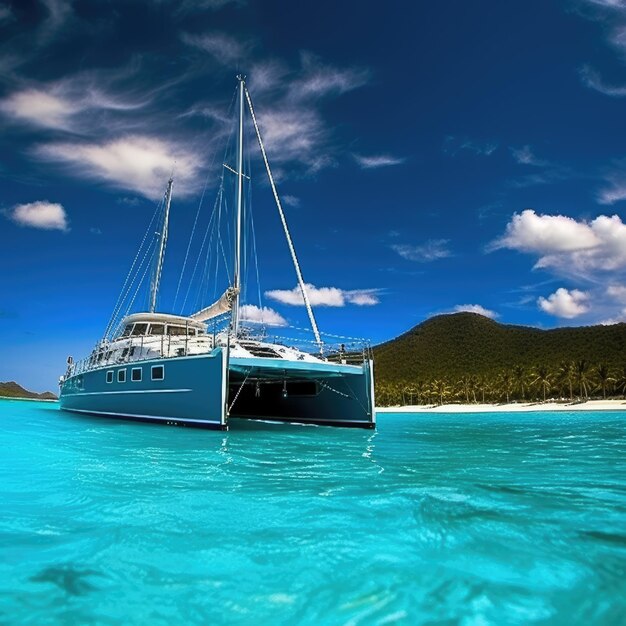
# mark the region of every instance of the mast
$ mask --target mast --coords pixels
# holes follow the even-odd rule
[[[173,182],[173,178],[169,179],[165,197],[165,205],[163,222],[161,230],[158,254],[156,261],[154,277],[151,286],[149,313],[155,313],[156,303],[159,287],[163,264],[168,232],[169,215]]]
[[[301,270],[282,206],[276,187],[258,125],[249,92],[245,88],[245,94],[261,152],[277,207],[296,273],[297,279],[316,342],[321,352],[322,348],[322,342],[318,328],[309,299]]]
[[[237,204],[235,238],[235,248],[234,271],[233,275],[234,299],[232,305],[232,320],[231,325],[234,338],[237,337],[239,322],[239,311],[241,280],[241,245],[242,223],[243,187],[243,126],[245,77],[242,75],[238,75],[239,85],[239,115],[236,174],[237,174]]]

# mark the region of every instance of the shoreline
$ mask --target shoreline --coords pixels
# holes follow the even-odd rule
[[[4,396],[0,395],[0,400],[12,400],[27,401],[50,402],[58,402],[58,399],[40,398],[28,398],[22,397]]]
[[[554,401],[522,403],[494,404],[455,404],[433,405],[416,405],[376,408],[376,413],[481,413],[504,412],[561,412],[584,411],[626,411],[626,399],[612,399],[610,400],[590,400],[581,402],[577,401],[558,402]]]

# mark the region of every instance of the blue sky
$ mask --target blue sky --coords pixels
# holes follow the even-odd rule
[[[103,333],[130,263],[172,169],[176,168],[170,237],[160,309],[169,311],[204,182],[209,177],[205,206],[211,208],[219,178],[227,113],[239,71],[245,73],[311,296],[322,331],[386,341],[436,313],[475,309],[504,323],[549,327],[615,322],[626,319],[626,227],[622,221],[626,197],[625,105],[626,101],[626,2],[622,0],[388,2],[368,8],[363,3],[202,0],[133,0],[119,1],[22,0],[0,3],[0,213],[0,380],[15,379],[34,390],[53,389],[68,354],[84,356]],[[262,303],[289,326],[305,324],[304,309],[292,293],[296,281],[271,195],[257,157],[253,158],[254,206],[261,268]]]

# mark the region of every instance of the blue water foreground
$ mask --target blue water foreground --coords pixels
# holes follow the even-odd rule
[[[240,422],[224,433],[74,416],[60,411],[55,403],[1,400],[0,409],[0,624],[442,624],[449,625],[564,624],[623,624],[626,613],[626,413],[382,414],[376,431]]]

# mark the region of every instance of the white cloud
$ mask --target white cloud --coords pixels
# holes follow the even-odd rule
[[[364,85],[369,80],[369,72],[363,69],[353,68],[339,68],[322,64],[318,57],[308,52],[301,52],[301,59],[302,70],[301,77],[289,84],[289,95],[291,99],[300,100],[323,97],[329,95],[346,93]]]
[[[58,81],[25,88],[15,91],[0,101],[0,112],[15,122],[27,124],[37,127],[49,129],[91,133],[102,125],[108,133],[118,128],[119,122],[114,122],[108,118],[100,120],[94,113],[131,111],[144,107],[150,100],[144,93],[140,99],[116,93],[114,86],[116,82],[133,77],[138,69],[130,66],[116,72],[102,71],[84,72]]]
[[[609,173],[606,178],[608,186],[601,190],[597,197],[599,204],[612,205],[621,201],[626,200],[626,162],[622,161],[617,165],[615,170]]]
[[[55,95],[36,89],[28,89],[12,94],[0,103],[0,110],[6,115],[19,121],[28,122],[34,125],[56,129],[69,129],[69,119],[77,110],[75,105]]]
[[[519,214],[515,214],[507,226],[505,234],[489,246],[488,250],[506,248],[538,255],[540,259],[535,263],[535,268],[551,268],[561,273],[574,273],[589,274],[597,270],[610,271],[626,267],[626,226],[617,215],[609,216],[601,215],[588,222],[583,220],[579,221],[563,215],[540,215],[531,210],[526,210]]]
[[[511,220],[507,225],[505,234],[491,245],[491,249],[506,248],[527,252],[542,254],[577,251],[592,248],[599,244],[598,238],[588,224],[582,222],[578,222],[572,218],[560,215],[537,215],[534,210],[528,209],[519,214],[514,214]]]
[[[448,247],[449,240],[445,239],[439,239],[435,240],[429,240],[420,245],[395,244],[390,247],[401,256],[407,260],[421,262],[428,262],[452,256],[452,254]]]
[[[542,166],[546,165],[546,162],[537,158],[533,152],[530,146],[526,145],[521,148],[511,148],[511,152],[513,156],[517,163],[525,165]]]
[[[571,319],[579,316],[589,311],[589,294],[585,292],[575,289],[570,291],[564,288],[559,288],[552,294],[548,298],[540,297],[537,301],[539,308],[545,312],[560,318]]]
[[[625,308],[618,312],[616,316],[611,318],[605,319],[597,323],[603,325],[613,325],[621,323],[626,323],[626,308]]]
[[[613,299],[622,302],[626,303],[626,286],[614,284],[615,285],[609,285],[606,291],[607,295]]]
[[[336,165],[338,148],[333,142],[331,128],[321,113],[320,101],[325,98],[335,97],[357,88],[366,83],[369,77],[367,70],[352,67],[342,68],[322,64],[319,59],[307,53],[301,53],[300,68],[294,71],[279,61],[267,60],[254,65],[250,74],[250,92],[253,98],[259,94],[263,96],[254,102],[261,132],[275,176],[280,178],[287,171],[295,171],[296,166],[303,166],[306,174],[311,174]],[[283,167],[288,162],[289,168]]]
[[[240,311],[241,319],[244,321],[264,324],[268,326],[281,327],[287,326],[287,321],[276,311],[268,307],[259,307],[255,305],[245,304],[240,307]]]
[[[499,316],[495,311],[487,309],[479,304],[464,304],[460,305],[456,305],[453,309],[454,312],[467,312],[476,313],[492,319],[499,317]]]
[[[498,149],[498,144],[496,142],[472,140],[466,137],[446,136],[444,142],[443,151],[451,156],[455,156],[462,151],[467,151],[479,156],[489,156]]]
[[[400,164],[404,162],[403,158],[391,156],[392,155],[378,155],[368,156],[353,154],[353,157],[359,166],[364,169],[370,169],[391,166]]]
[[[65,231],[69,230],[67,216],[64,208],[61,204],[44,201],[35,202],[24,204],[14,206],[8,213],[9,218],[19,225],[47,230],[58,230]]]
[[[181,38],[184,43],[202,50],[208,53],[212,56],[220,63],[224,65],[232,65],[243,60],[247,52],[247,46],[236,39],[224,33],[215,32],[199,34],[182,33]]]
[[[169,175],[174,171],[176,196],[185,196],[196,193],[198,184],[198,174],[203,165],[203,161],[184,144],[146,136],[129,136],[100,144],[52,143],[39,146],[35,153],[38,158],[49,161],[60,162],[70,168],[73,173],[97,180],[103,181],[116,187],[132,191],[151,199],[159,199],[162,195]]]
[[[283,204],[296,208],[300,206],[301,202],[299,198],[295,196],[286,194],[288,195],[286,195],[280,196],[283,203]]]
[[[626,96],[626,85],[614,85],[606,83],[599,75],[599,74],[586,65],[581,71],[580,74],[582,82],[589,88],[597,91],[605,95],[613,97],[622,97]]]
[[[311,306],[318,306],[341,307],[351,304],[362,306],[369,306],[379,304],[379,289],[345,290],[334,287],[323,287],[319,288],[307,283],[305,286]],[[293,306],[304,306],[304,301],[299,285],[290,290],[272,290],[265,292],[265,296],[276,301]]]

